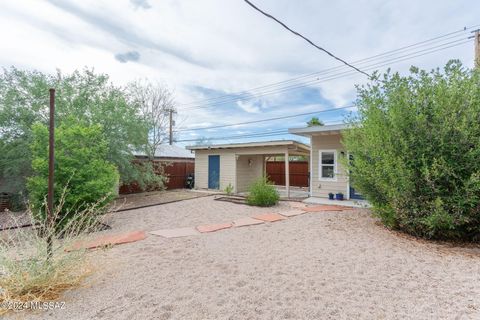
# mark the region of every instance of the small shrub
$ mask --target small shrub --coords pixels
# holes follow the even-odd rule
[[[247,198],[247,204],[252,205],[264,207],[273,206],[277,204],[280,198],[278,192],[273,184],[266,178],[262,177],[254,182],[249,189],[249,194]]]
[[[233,190],[234,190],[233,186],[229,183],[227,187],[226,186],[225,191],[229,196],[233,195]]]
[[[18,228],[7,231],[3,231],[0,235],[0,306],[6,307],[10,303],[48,302],[58,299],[62,292],[78,285],[90,272],[84,249],[80,250],[70,251],[76,241],[85,241],[89,233],[96,230],[99,226],[98,222],[93,222],[89,218],[96,209],[96,205],[92,205],[82,211],[72,213],[73,218],[62,224],[60,233],[58,227],[46,220],[39,221],[30,209],[26,211],[34,228]],[[54,212],[53,221],[60,221],[62,213],[61,206]],[[19,227],[26,222],[17,220],[12,216],[13,227]],[[0,314],[9,310],[0,308]],[[52,239],[50,247],[48,244],[48,238]]]
[[[117,193],[119,177],[116,167],[106,160],[108,155],[108,148],[107,143],[103,136],[100,126],[62,125],[55,129],[56,138],[55,145],[55,207],[60,207],[59,217],[64,225],[75,213],[84,211],[95,204],[96,211],[88,211],[90,215],[101,214]],[[34,137],[31,147],[33,156],[32,167],[34,175],[28,179],[27,187],[28,187],[31,209],[37,220],[43,221],[45,217],[45,199],[47,192],[48,182],[48,128],[42,125],[35,125],[33,129]],[[59,204],[64,189],[66,195],[61,206]]]

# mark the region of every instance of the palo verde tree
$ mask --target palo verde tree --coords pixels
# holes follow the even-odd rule
[[[372,83],[358,89],[358,115],[350,119],[352,129],[345,132],[343,142],[354,158],[350,165],[352,183],[363,193],[373,206],[373,210],[387,226],[401,230],[416,236],[428,238],[479,240],[480,233],[480,72],[463,68],[459,61],[451,61],[441,70],[428,72],[413,68],[408,76],[388,72],[381,77],[377,75]]]

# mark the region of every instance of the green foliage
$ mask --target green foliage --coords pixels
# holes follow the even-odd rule
[[[262,177],[255,181],[249,188],[249,193],[247,197],[247,204],[251,205],[264,207],[273,206],[277,204],[280,198],[280,197],[274,185],[266,178]]]
[[[225,191],[229,196],[233,194],[234,189],[232,185],[229,183],[227,187],[226,186]]]
[[[312,117],[307,123],[308,128],[309,127],[316,126],[322,126],[325,124],[317,117]]]
[[[389,73],[365,87],[359,88],[358,115],[350,120],[352,129],[345,132],[343,141],[348,151],[355,156],[349,165],[352,184],[361,191],[372,204],[375,211],[387,226],[400,229],[414,235],[429,238],[465,239],[470,240],[478,239],[480,234],[480,75],[478,71],[464,69],[458,61],[450,61],[442,73],[438,70],[427,72],[412,68],[411,75],[406,77]]]
[[[51,75],[35,71],[25,71],[11,67],[0,72],[0,139],[0,192],[5,191],[24,195],[26,178],[32,174],[32,156],[30,146],[33,138],[32,127],[34,123],[48,124],[48,88],[56,88],[56,125],[73,123],[85,126],[100,125],[102,133],[107,142],[107,160],[115,164],[120,173],[122,182],[137,181],[142,187],[151,175],[151,171],[143,170],[132,164],[133,157],[132,150],[143,150],[148,142],[148,124],[139,111],[139,107],[128,94],[125,89],[112,85],[107,75],[94,73],[93,70],[86,69],[68,74]]]
[[[74,213],[85,210],[95,204],[100,213],[115,196],[118,185],[119,177],[116,167],[110,162],[106,160],[108,156],[108,147],[107,142],[102,133],[100,125],[85,126],[73,125],[61,125],[56,129],[55,158],[55,205],[63,208],[60,214],[63,223],[69,220]],[[32,210],[41,221],[45,218],[45,199],[48,189],[48,129],[44,125],[36,124],[33,128],[33,141],[31,147],[33,158],[32,164],[33,176],[29,178],[27,184]],[[64,191],[65,197],[61,199]]]

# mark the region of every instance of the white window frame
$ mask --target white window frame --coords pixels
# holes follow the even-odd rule
[[[319,151],[319,159],[318,157],[319,163],[319,180],[322,181],[337,181],[337,165],[338,167],[337,160],[337,150],[335,149],[322,149],[320,150]],[[333,153],[334,155],[334,162],[333,166],[334,176],[335,177],[331,178],[322,177],[322,167],[325,166],[332,166],[330,165],[322,165],[322,153]]]

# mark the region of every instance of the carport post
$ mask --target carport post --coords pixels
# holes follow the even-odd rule
[[[288,148],[285,153],[285,182],[287,198],[290,198],[290,189],[289,172],[289,155]]]

